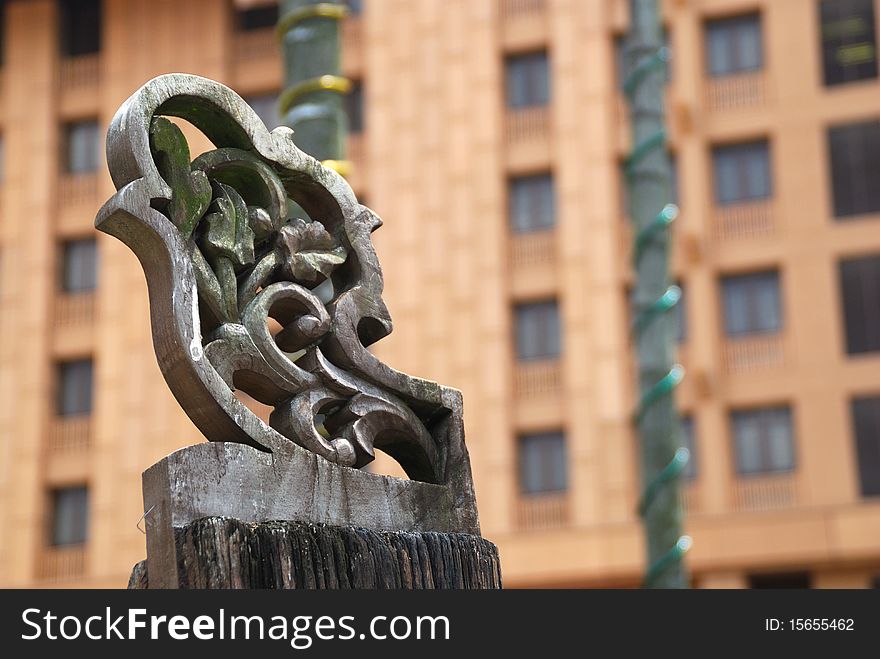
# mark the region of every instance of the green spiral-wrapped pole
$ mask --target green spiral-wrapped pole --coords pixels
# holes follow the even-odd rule
[[[678,215],[678,208],[671,202],[671,165],[668,154],[663,99],[669,51],[661,42],[661,23],[656,0],[631,0],[631,30],[627,40],[626,58],[634,64],[624,83],[624,91],[630,104],[634,146],[625,163],[630,203],[630,214],[635,227],[633,258],[636,279],[632,302],[634,312],[633,335],[638,357],[639,404],[633,416],[640,442],[643,489],[638,508],[645,530],[647,566],[644,587],[667,588],[686,588],[689,582],[683,558],[691,545],[691,538],[682,534],[682,513],[679,496],[680,476],[689,459],[688,450],[680,446],[680,422],[675,407],[673,392],[684,377],[684,368],[673,363],[674,339],[671,311],[680,300],[681,290],[669,282],[669,228]]]
[[[339,0],[281,0],[279,21],[276,30],[282,49],[285,77],[285,87],[279,98],[279,112],[284,124],[295,130],[294,140],[299,148],[344,176],[349,172],[350,164],[345,158],[345,142],[347,131],[347,119],[342,98],[351,90],[351,82],[341,74],[341,21],[347,14],[347,7]]]

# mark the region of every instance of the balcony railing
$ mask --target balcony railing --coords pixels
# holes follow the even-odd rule
[[[89,54],[62,58],[60,65],[60,85],[63,90],[77,90],[97,87],[100,81],[100,54]]]
[[[514,384],[515,394],[517,398],[525,398],[551,395],[557,393],[561,388],[562,379],[560,362],[556,360],[544,360],[532,362],[522,362],[517,364],[515,368]]]
[[[52,418],[49,425],[48,440],[48,450],[53,453],[63,453],[88,449],[91,438],[91,416],[87,414],[67,417],[62,416]]]
[[[680,499],[682,508],[684,513],[689,514],[698,513],[700,508],[699,503],[699,491],[696,483],[691,481],[682,481],[680,488]]]
[[[562,527],[569,523],[570,513],[569,498],[566,493],[552,493],[548,494],[535,494],[522,496],[517,503],[516,514],[516,527],[523,530],[537,530]]]
[[[500,14],[502,21],[508,21],[523,18],[529,18],[540,14],[546,10],[546,0],[501,0],[500,5]]]
[[[773,234],[776,230],[775,221],[775,215],[772,202],[765,200],[756,201],[733,204],[716,207],[714,212],[715,220],[715,233],[717,238],[723,240],[732,240],[751,239],[763,237]]]
[[[784,335],[778,334],[764,334],[740,337],[728,337],[723,347],[723,363],[725,370],[729,373],[737,373],[741,374],[781,367],[786,364],[786,343]]]
[[[51,582],[63,582],[72,580],[82,577],[85,571],[85,547],[80,545],[65,547],[48,547],[44,549],[39,557],[37,567],[37,578],[42,581]]]
[[[735,483],[733,492],[734,498],[733,503],[735,511],[763,511],[791,507],[797,503],[797,494],[796,481],[792,473],[744,477]]]
[[[55,300],[54,323],[56,327],[67,327],[90,324],[94,319],[95,297],[91,292],[64,294],[57,296]]]
[[[505,126],[505,134],[507,142],[514,143],[546,139],[549,133],[550,113],[548,107],[544,106],[516,109],[508,109]]]
[[[235,34],[233,49],[236,62],[262,61],[271,58],[278,57],[277,44],[274,27],[255,30],[240,31]]]
[[[706,105],[709,110],[722,111],[755,107],[762,105],[765,101],[766,75],[762,72],[757,72],[709,78],[706,87]]]
[[[546,265],[553,262],[555,253],[555,233],[551,230],[544,230],[535,232],[515,234],[511,237],[510,249],[511,253],[511,268],[518,269]]]
[[[65,174],[59,179],[58,196],[58,203],[60,207],[73,206],[84,204],[95,204],[97,199],[98,179],[97,174],[93,173],[85,173],[83,174]]]

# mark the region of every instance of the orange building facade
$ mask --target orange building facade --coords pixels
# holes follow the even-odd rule
[[[636,508],[640,478],[630,415],[636,401],[626,293],[632,284],[630,242],[620,169],[630,144],[615,52],[628,24],[628,2],[619,0],[364,0],[343,24],[345,75],[360,83],[363,107],[348,143],[353,188],[386,222],[375,236],[396,331],[375,346],[377,355],[398,369],[461,389],[483,534],[500,546],[506,586],[626,587],[639,585],[645,553]],[[679,358],[688,374],[677,395],[689,429],[694,471],[682,487],[694,585],[701,587],[871,587],[880,579],[880,208],[880,183],[880,94],[876,47],[879,7],[854,1],[853,16],[824,15],[818,0],[669,0],[663,7],[673,58],[667,107],[681,215],[674,230],[674,275],[685,291]],[[123,587],[134,563],[145,556],[139,474],[170,451],[203,440],[173,399],[154,360],[143,270],[125,246],[93,230],[96,209],[114,191],[102,157],[93,163],[87,153],[94,125],[102,137],[116,108],[146,79],[179,70],[220,80],[264,109],[280,88],[283,71],[273,32],[259,13],[260,1],[99,2],[99,47],[67,38],[63,4],[50,0],[5,2],[0,125],[2,140],[0,260],[0,586]],[[195,135],[196,152],[210,145]],[[379,459],[377,471],[396,467]]]

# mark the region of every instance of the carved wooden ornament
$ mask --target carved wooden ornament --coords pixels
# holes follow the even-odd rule
[[[479,532],[469,462],[462,429],[460,392],[392,370],[366,349],[392,331],[391,318],[382,298],[383,277],[369,234],[382,225],[378,215],[359,203],[345,179],[295,147],[292,130],[282,126],[270,132],[243,99],[220,83],[192,75],[170,74],[151,79],[120,107],[109,129],[106,148],[110,172],[117,191],[99,211],[95,227],[123,241],[140,259],[149,287],[153,339],[159,365],[178,402],[209,441],[242,443],[273,455],[273,468],[298,471],[308,487],[349,489],[332,507],[349,507],[324,514],[311,510],[314,520],[382,528]],[[216,147],[191,161],[187,140],[167,116],[184,118],[204,133]],[[396,458],[411,479],[407,481],[356,470],[373,460],[376,447]],[[267,425],[235,397],[237,389],[274,408]]]

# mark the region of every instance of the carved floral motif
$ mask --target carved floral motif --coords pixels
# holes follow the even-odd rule
[[[379,361],[365,348],[391,331],[391,321],[381,296],[382,276],[369,234],[382,223],[374,213],[358,203],[343,180],[295,148],[288,128],[269,132],[243,102],[228,89],[199,77],[174,74],[151,81],[120,108],[108,134],[108,162],[119,192],[100,210],[97,227],[124,240],[141,258],[150,285],[155,344],[163,372],[182,405],[210,440],[241,441],[272,450],[280,439],[291,441],[341,466],[362,467],[374,459],[374,448],[381,448],[397,459],[412,478],[436,484],[446,482],[449,452],[443,421],[450,412],[439,385],[399,373]],[[186,138],[168,116],[181,116],[198,126],[218,147],[191,160]],[[267,427],[233,399],[237,389],[274,408]]]

